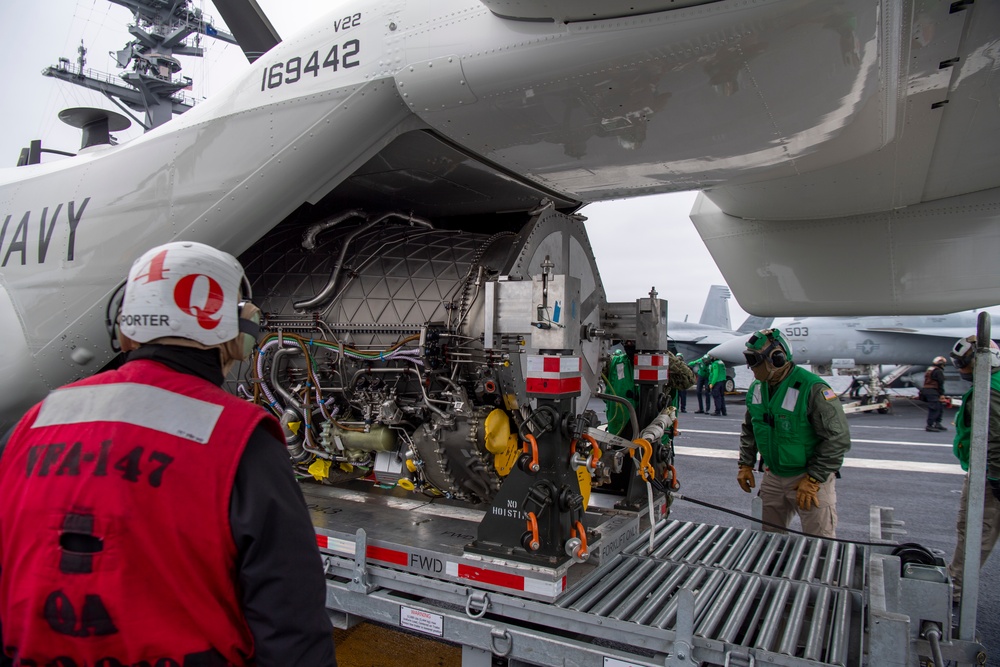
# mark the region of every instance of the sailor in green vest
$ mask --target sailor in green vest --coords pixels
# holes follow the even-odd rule
[[[708,380],[711,391],[712,399],[715,406],[714,416],[724,416],[727,414],[725,401],[725,386],[727,378],[725,365],[723,361],[707,355],[709,362],[709,375]]]
[[[708,355],[707,355],[688,363],[696,376],[696,394],[698,401],[698,410],[695,414],[703,414],[711,411],[711,393],[708,383]]]
[[[798,514],[804,532],[821,537],[835,537],[837,519],[835,478],[851,445],[848,423],[837,394],[820,378],[793,363],[791,349],[776,328],[755,332],[746,343],[745,358],[755,377],[747,392],[747,412],[741,429],[738,482],[748,494],[755,486],[754,469],[758,453],[766,467],[759,494],[763,507],[763,520],[772,524],[788,527],[794,514]],[[784,532],[765,524],[765,531]]]
[[[987,446],[986,476],[981,551],[981,566],[986,562],[1000,535],[1000,350],[995,342],[990,341],[990,392]],[[953,584],[953,596],[956,602],[960,599],[964,571],[965,545],[967,518],[966,508],[969,489],[969,478],[966,474],[962,490],[957,523],[957,544],[949,569]],[[968,471],[971,440],[973,388],[964,395],[955,420],[956,432],[954,438],[953,449],[964,470]],[[976,336],[972,335],[958,340],[951,353],[951,357],[962,378],[971,381],[973,377]]]

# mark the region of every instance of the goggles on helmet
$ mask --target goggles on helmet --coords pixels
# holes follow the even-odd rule
[[[743,353],[748,367],[754,367],[765,361],[768,357],[760,351],[747,349]]]
[[[773,352],[777,349],[781,349],[789,360],[791,360],[791,351],[781,335],[780,331],[776,329],[768,329],[754,332],[747,341],[744,355],[747,365],[752,368],[763,362],[771,359]]]
[[[974,360],[975,342],[975,336],[969,336],[956,342],[950,354],[953,365],[960,370],[965,369],[972,365]]]

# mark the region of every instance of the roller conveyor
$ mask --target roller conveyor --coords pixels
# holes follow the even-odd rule
[[[603,569],[571,590],[556,602],[559,607],[654,628],[671,629],[676,625],[682,587],[694,592],[694,637],[834,665],[846,664],[852,636],[858,638],[863,584],[863,555],[855,545],[668,520],[659,525],[653,552],[649,555],[647,538],[639,539]]]
[[[437,557],[444,565],[437,574],[384,560],[392,550],[419,552],[421,561],[433,560],[436,547],[428,543],[429,534],[468,535],[476,515],[439,517],[412,507],[404,509],[423,537],[399,542],[399,523],[385,526],[368,515],[358,520],[360,533],[346,520],[359,512],[354,508],[338,511],[345,499],[306,497],[314,509],[325,506],[330,526],[316,525],[320,539],[341,546],[322,548],[329,575],[328,607],[346,625],[366,618],[428,634],[492,655],[520,656],[518,664],[559,664],[602,667],[685,665],[840,665],[861,664],[866,552],[856,545],[664,519],[657,524],[651,553],[648,529],[596,567],[588,563],[546,574],[543,568],[507,564],[510,576],[524,568],[527,576],[546,581],[561,580],[564,590],[550,599],[447,575],[478,561],[484,571],[501,564],[462,553],[459,545],[441,546]],[[353,558],[349,553],[369,553],[368,559]],[[365,512],[373,510],[369,496]],[[468,660],[462,664],[489,665]],[[353,539],[354,549],[344,548]]]

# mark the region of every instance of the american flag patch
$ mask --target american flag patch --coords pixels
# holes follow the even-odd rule
[[[829,401],[837,398],[837,394],[833,389],[829,388],[825,388],[823,391],[823,395],[825,399]]]

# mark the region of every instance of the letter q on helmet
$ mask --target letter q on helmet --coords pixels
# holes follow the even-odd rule
[[[232,255],[204,244],[193,242],[172,242],[152,248],[134,262],[127,278],[121,309],[119,327],[124,335],[139,343],[146,343],[162,337],[177,337],[192,340],[207,346],[217,346],[239,336],[239,302],[241,297],[251,299],[250,288],[242,266]]]
[[[960,339],[956,342],[951,351],[950,356],[955,367],[961,370],[971,366],[973,362],[977,339],[977,335],[971,335]],[[991,340],[989,348],[991,368],[1000,368],[1000,349],[995,341]]]

